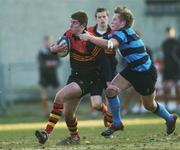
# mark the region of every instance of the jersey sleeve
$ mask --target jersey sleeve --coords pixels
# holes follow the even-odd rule
[[[103,40],[104,39],[108,40],[112,38],[112,34],[107,34],[103,36]]]
[[[109,35],[109,39],[114,38],[112,39],[116,39],[119,43],[124,43],[127,39],[125,34],[121,31],[117,31],[113,33],[114,34]]]

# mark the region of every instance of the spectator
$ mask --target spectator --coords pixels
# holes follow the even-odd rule
[[[57,74],[57,70],[58,66],[60,63],[57,55],[54,55],[50,52],[51,38],[50,36],[44,36],[43,40],[44,48],[40,50],[38,55],[39,69],[39,83],[41,86],[42,90],[42,94],[41,99],[42,97],[42,103],[45,115],[47,115],[49,114],[48,109],[48,87],[51,86],[55,89],[57,90],[58,86],[59,88],[59,83]]]
[[[167,104],[170,99],[172,99],[176,100],[177,106],[178,107],[180,108],[180,95],[179,97],[180,90],[180,86],[179,82],[180,78],[180,45],[178,40],[176,37],[176,32],[174,28],[170,26],[166,28],[166,38],[162,45],[163,57],[163,65],[164,63],[163,72],[163,77],[164,95],[164,100],[166,103]]]

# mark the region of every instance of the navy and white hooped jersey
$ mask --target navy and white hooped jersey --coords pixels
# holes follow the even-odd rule
[[[108,39],[114,38],[115,39],[119,42],[118,50],[119,50],[123,57],[125,61],[131,69],[132,70],[140,72],[147,71],[150,67],[152,63],[152,62],[147,52],[143,41],[142,40],[135,32],[132,28],[128,28],[127,30],[123,29],[116,31],[112,34],[108,35]]]

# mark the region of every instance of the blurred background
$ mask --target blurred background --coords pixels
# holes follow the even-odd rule
[[[114,7],[117,5],[126,5],[134,12],[135,18],[135,22],[134,26],[135,30],[139,31],[142,36],[147,47],[151,48],[152,57],[158,70],[159,76],[157,85],[158,93],[157,99],[166,105],[169,110],[172,111],[180,112],[180,101],[179,97],[180,85],[179,81],[180,75],[180,56],[179,58],[180,48],[178,44],[170,43],[169,53],[167,54],[164,52],[166,48],[164,45],[165,40],[171,36],[175,41],[180,42],[180,0],[94,0],[38,0],[0,0],[0,113],[2,116],[0,119],[0,123],[11,122],[12,120],[23,121],[17,116],[26,115],[26,119],[22,120],[30,120],[34,121],[41,120],[45,116],[44,112],[48,112],[47,104],[42,101],[48,96],[49,102],[48,106],[50,109],[57,88],[63,87],[66,83],[70,71],[69,64],[69,57],[61,58],[56,59],[57,77],[59,82],[58,87],[45,89],[42,89],[39,83],[39,73],[40,53],[44,46],[43,39],[46,35],[50,36],[52,41],[54,41],[65,32],[68,28],[71,14],[78,10],[82,10],[86,11],[89,17],[89,25],[94,25],[94,14],[97,7],[104,7],[108,9],[110,13],[110,17],[112,17]],[[123,97],[122,111],[123,115],[142,113],[140,114],[147,113],[141,105],[133,89],[129,89],[128,91],[119,96]],[[84,119],[83,114],[90,117],[97,117],[100,115],[96,113],[88,113],[91,111],[88,96],[83,101],[80,107],[79,112]],[[167,81],[162,80],[165,61],[173,62],[168,69],[171,72],[176,72],[176,79],[172,78]],[[121,57],[117,56],[119,61],[118,68],[119,72],[122,68]],[[172,52],[172,59],[170,56]]]

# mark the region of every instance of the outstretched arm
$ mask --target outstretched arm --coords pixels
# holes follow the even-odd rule
[[[103,48],[107,48],[110,49],[115,47],[119,45],[119,43],[116,39],[112,38],[110,40],[104,39],[100,37],[95,37],[95,36],[90,34],[87,32],[85,33],[80,35],[80,39],[84,40],[85,41],[89,41],[95,44],[96,45],[97,45]]]

